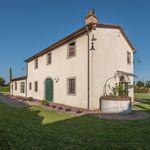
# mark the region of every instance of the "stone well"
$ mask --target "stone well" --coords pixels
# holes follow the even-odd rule
[[[130,97],[126,97],[112,96],[102,96],[100,100],[100,108],[103,113],[119,114],[127,114],[131,113],[132,109],[131,103],[131,99]]]

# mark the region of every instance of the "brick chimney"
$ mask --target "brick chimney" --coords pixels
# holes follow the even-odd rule
[[[93,9],[89,11],[88,14],[85,19],[85,23],[86,25],[94,23],[98,23],[98,17],[97,19],[95,9]]]

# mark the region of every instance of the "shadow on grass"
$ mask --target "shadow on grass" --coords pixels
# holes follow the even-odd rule
[[[142,111],[149,112],[150,114],[150,109],[144,106],[140,105],[133,105],[137,107]]]
[[[142,111],[145,111],[150,113],[150,99],[142,99],[139,101],[137,101],[141,103],[139,104],[135,104],[134,106],[138,108]]]
[[[40,107],[16,108],[5,105],[0,103],[0,150],[13,150],[11,149],[19,150],[30,150],[34,149],[35,150],[69,150],[88,150],[111,149],[149,149],[150,147],[149,141],[150,137],[149,132],[143,132],[149,130],[150,120],[138,121],[119,121],[100,119],[96,117],[86,116],[71,116],[67,114],[60,113],[52,111],[45,110]]]
[[[150,99],[144,99],[143,98],[142,103],[147,104],[149,104],[150,106]]]

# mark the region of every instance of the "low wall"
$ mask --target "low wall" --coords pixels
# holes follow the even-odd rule
[[[100,103],[100,107],[102,112],[106,113],[117,114],[127,114],[131,113],[132,110],[131,105],[131,99],[129,98],[112,99],[103,97],[102,99],[101,97]]]

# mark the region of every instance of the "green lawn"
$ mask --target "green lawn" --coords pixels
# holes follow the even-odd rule
[[[135,93],[135,98],[141,99],[142,103],[143,104],[137,104],[133,107],[139,110],[143,110],[149,112],[150,112],[150,93]]]
[[[150,101],[150,93],[135,93],[135,97],[138,98],[145,99],[149,99]]]
[[[8,86],[4,86],[6,87],[0,87],[0,93],[9,93],[10,87]]]
[[[0,149],[5,150],[9,149],[12,150],[67,150],[112,150],[114,149],[127,150],[131,149],[136,150],[150,150],[150,119],[135,121],[117,121],[113,120],[101,119],[96,117],[88,116],[72,116],[68,114],[51,111],[46,110],[41,107],[36,106],[25,108],[18,108],[10,107],[4,104],[0,103]],[[148,107],[150,110],[150,105]]]

